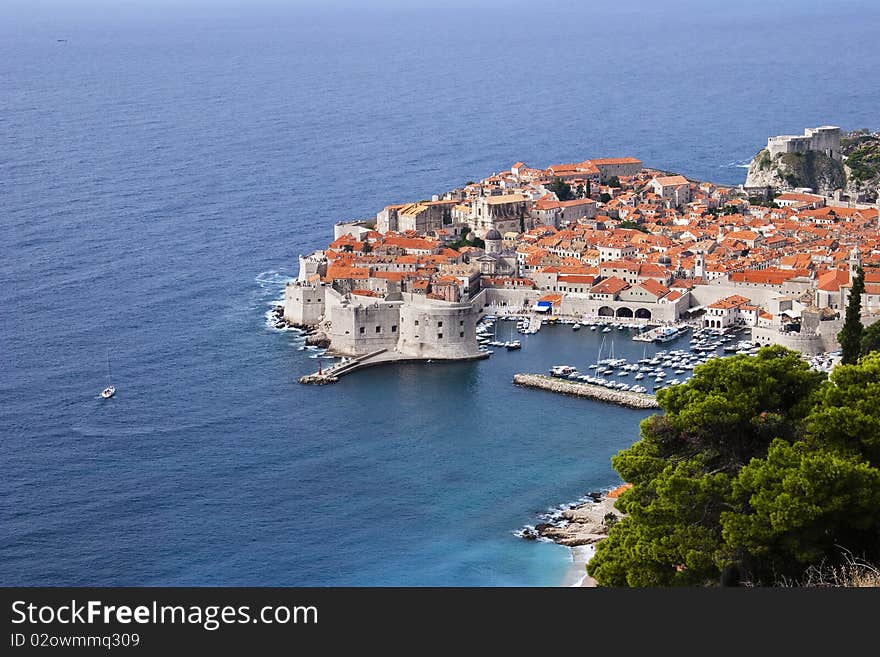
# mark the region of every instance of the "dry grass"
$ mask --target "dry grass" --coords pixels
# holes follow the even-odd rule
[[[851,552],[843,550],[843,564],[829,565],[824,563],[814,566],[810,566],[805,572],[800,581],[791,581],[783,580],[780,586],[808,587],[829,588],[829,587],[842,588],[880,587],[880,568],[856,557]]]

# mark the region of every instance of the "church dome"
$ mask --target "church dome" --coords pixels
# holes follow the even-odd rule
[[[484,240],[502,240],[502,236],[498,230],[492,227],[486,234]]]

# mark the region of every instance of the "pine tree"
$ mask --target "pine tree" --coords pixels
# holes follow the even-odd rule
[[[837,337],[842,349],[842,364],[855,364],[858,360],[860,353],[863,328],[860,317],[861,313],[861,297],[864,292],[864,271],[859,267],[852,284],[849,301],[847,306],[844,325]]]

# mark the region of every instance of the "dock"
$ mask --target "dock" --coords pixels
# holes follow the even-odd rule
[[[520,386],[545,390],[558,393],[578,396],[640,410],[660,408],[655,395],[626,391],[612,390],[601,386],[538,374],[521,373],[513,375],[513,383]]]
[[[303,384],[322,385],[337,382],[340,377],[355,370],[365,366],[366,362],[379,356],[387,351],[387,349],[382,349],[361,356],[349,358],[344,358],[325,369],[300,377],[299,382]]]
[[[683,324],[679,324],[672,326],[658,326],[633,336],[633,341],[654,342],[652,341],[666,342],[681,336],[690,326]]]
[[[299,384],[324,385],[337,382],[343,376],[364,368],[389,363],[408,363],[419,362],[423,363],[438,362],[464,362],[484,359],[489,357],[490,352],[481,352],[472,356],[452,359],[424,358],[417,358],[404,355],[392,350],[381,349],[363,355],[352,357],[346,357],[327,368],[299,377]]]

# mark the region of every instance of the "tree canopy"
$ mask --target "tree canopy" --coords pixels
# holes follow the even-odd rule
[[[842,362],[846,364],[853,364],[858,360],[861,350],[863,327],[861,320],[861,297],[864,292],[864,271],[859,267],[852,283],[849,301],[847,305],[844,324],[837,337],[842,349]]]
[[[873,351],[880,351],[880,321],[877,321],[869,326],[864,328],[861,335],[861,343],[860,352],[863,356]]]
[[[554,177],[552,181],[548,184],[548,189],[556,195],[559,201],[563,201],[572,200],[574,197],[571,186],[559,177]]]
[[[880,408],[880,354],[865,355],[859,364],[836,367],[829,380],[814,370],[796,353],[776,346],[762,348],[756,356],[741,355],[712,360],[696,368],[690,382],[659,391],[657,397],[665,414],[648,417],[641,423],[641,440],[612,459],[613,466],[633,487],[621,495],[616,506],[627,515],[611,529],[587,567],[601,585],[634,586],[704,585],[718,583],[722,573],[731,568],[755,584],[770,584],[802,575],[809,566],[838,559],[843,548],[875,561],[880,554]]]

